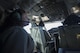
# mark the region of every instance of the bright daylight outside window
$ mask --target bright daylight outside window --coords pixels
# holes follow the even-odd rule
[[[55,28],[59,26],[63,26],[62,25],[61,21],[55,21],[57,22],[45,23],[45,26],[48,31],[49,30],[52,28]],[[24,27],[25,30],[29,33],[30,33],[31,23],[29,25]]]

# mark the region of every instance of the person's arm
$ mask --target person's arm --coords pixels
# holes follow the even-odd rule
[[[7,32],[11,33],[5,36],[7,37],[3,37],[3,41],[4,39],[3,44],[2,53],[33,53],[34,44],[32,39],[28,33],[26,33],[26,31],[24,29],[16,27],[17,28],[13,28],[11,32],[10,30]]]

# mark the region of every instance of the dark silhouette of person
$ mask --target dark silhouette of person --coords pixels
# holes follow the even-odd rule
[[[63,25],[69,25],[67,26],[71,25],[75,25],[79,23],[80,21],[80,17],[79,17],[75,14],[73,13],[71,14],[64,20]]]
[[[22,9],[17,9],[13,11],[5,17],[3,16],[0,21],[0,49],[0,53],[33,53],[34,45],[33,39],[31,37],[23,28],[25,26],[29,24],[29,20],[27,16],[26,11]],[[3,12],[2,16],[4,14],[5,16],[5,11],[3,11],[1,9],[0,10],[1,11]],[[1,23],[2,20],[4,22]],[[5,19],[2,19],[3,18]]]

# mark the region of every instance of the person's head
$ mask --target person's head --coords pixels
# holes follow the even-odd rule
[[[14,9],[14,8],[22,8],[14,11],[15,12],[9,13],[7,11],[4,16],[6,15],[7,17],[2,18],[0,21],[0,25],[2,25],[3,24],[3,27],[4,25],[8,24],[8,25],[13,25],[12,23],[14,23],[14,26],[15,24],[18,25],[19,24],[19,26],[25,26],[25,25],[28,25],[29,22],[29,19],[27,18],[27,15],[26,15],[27,13],[23,9],[25,9],[26,10],[27,8],[28,12],[30,7],[31,7],[32,3],[34,3],[34,0],[31,1],[31,0],[28,0],[28,1],[27,0],[11,0],[11,1],[10,0],[7,0],[7,1],[3,0],[3,2],[2,1],[0,6],[2,6],[6,10]],[[19,18],[18,16],[23,17],[21,18],[21,21],[17,22],[17,20],[15,20],[15,18],[12,18],[12,17],[18,17]],[[18,16],[16,16],[16,15],[18,15]],[[2,4],[2,3],[4,3]],[[7,6],[6,5],[7,4]],[[16,11],[18,11],[16,12]],[[15,14],[17,14],[15,15]],[[9,16],[9,15],[11,15]],[[9,17],[11,17],[9,18]],[[8,21],[6,22],[6,21]],[[10,22],[10,21],[12,21]],[[11,22],[13,22],[11,23]],[[26,1],[27,1],[27,2]],[[3,4],[4,4],[4,5]],[[1,9],[0,9],[1,10]],[[14,15],[15,15],[15,16]],[[26,18],[25,17],[26,17]],[[1,20],[2,20],[2,21]],[[4,21],[3,20],[4,20]],[[15,21],[14,21],[15,20]],[[8,24],[9,23],[9,24]]]
[[[79,17],[75,14],[71,13],[73,14],[71,14],[64,20],[63,25],[75,25],[79,23],[80,21],[80,17]]]
[[[10,26],[16,26],[14,25],[19,26],[25,26],[29,24],[29,18],[27,16],[27,12],[21,9],[17,9],[12,12],[8,14],[10,15],[7,16],[4,24]]]

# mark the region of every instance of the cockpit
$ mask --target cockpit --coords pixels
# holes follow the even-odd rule
[[[1,5],[4,9],[8,10],[12,10],[10,9],[14,8],[14,10],[20,8],[22,8],[26,10],[27,12],[27,16],[29,17],[30,21],[29,25],[24,27],[25,30],[30,34],[34,41],[34,53],[80,53],[80,24],[71,25],[70,23],[70,26],[64,25],[63,23],[68,16],[73,13],[80,18],[80,0],[0,0],[0,7]],[[70,19],[74,19],[74,21],[77,19],[79,20],[78,18],[74,17],[76,18],[75,20],[73,17]],[[66,21],[72,21],[70,22],[74,23],[73,20],[68,20]]]

